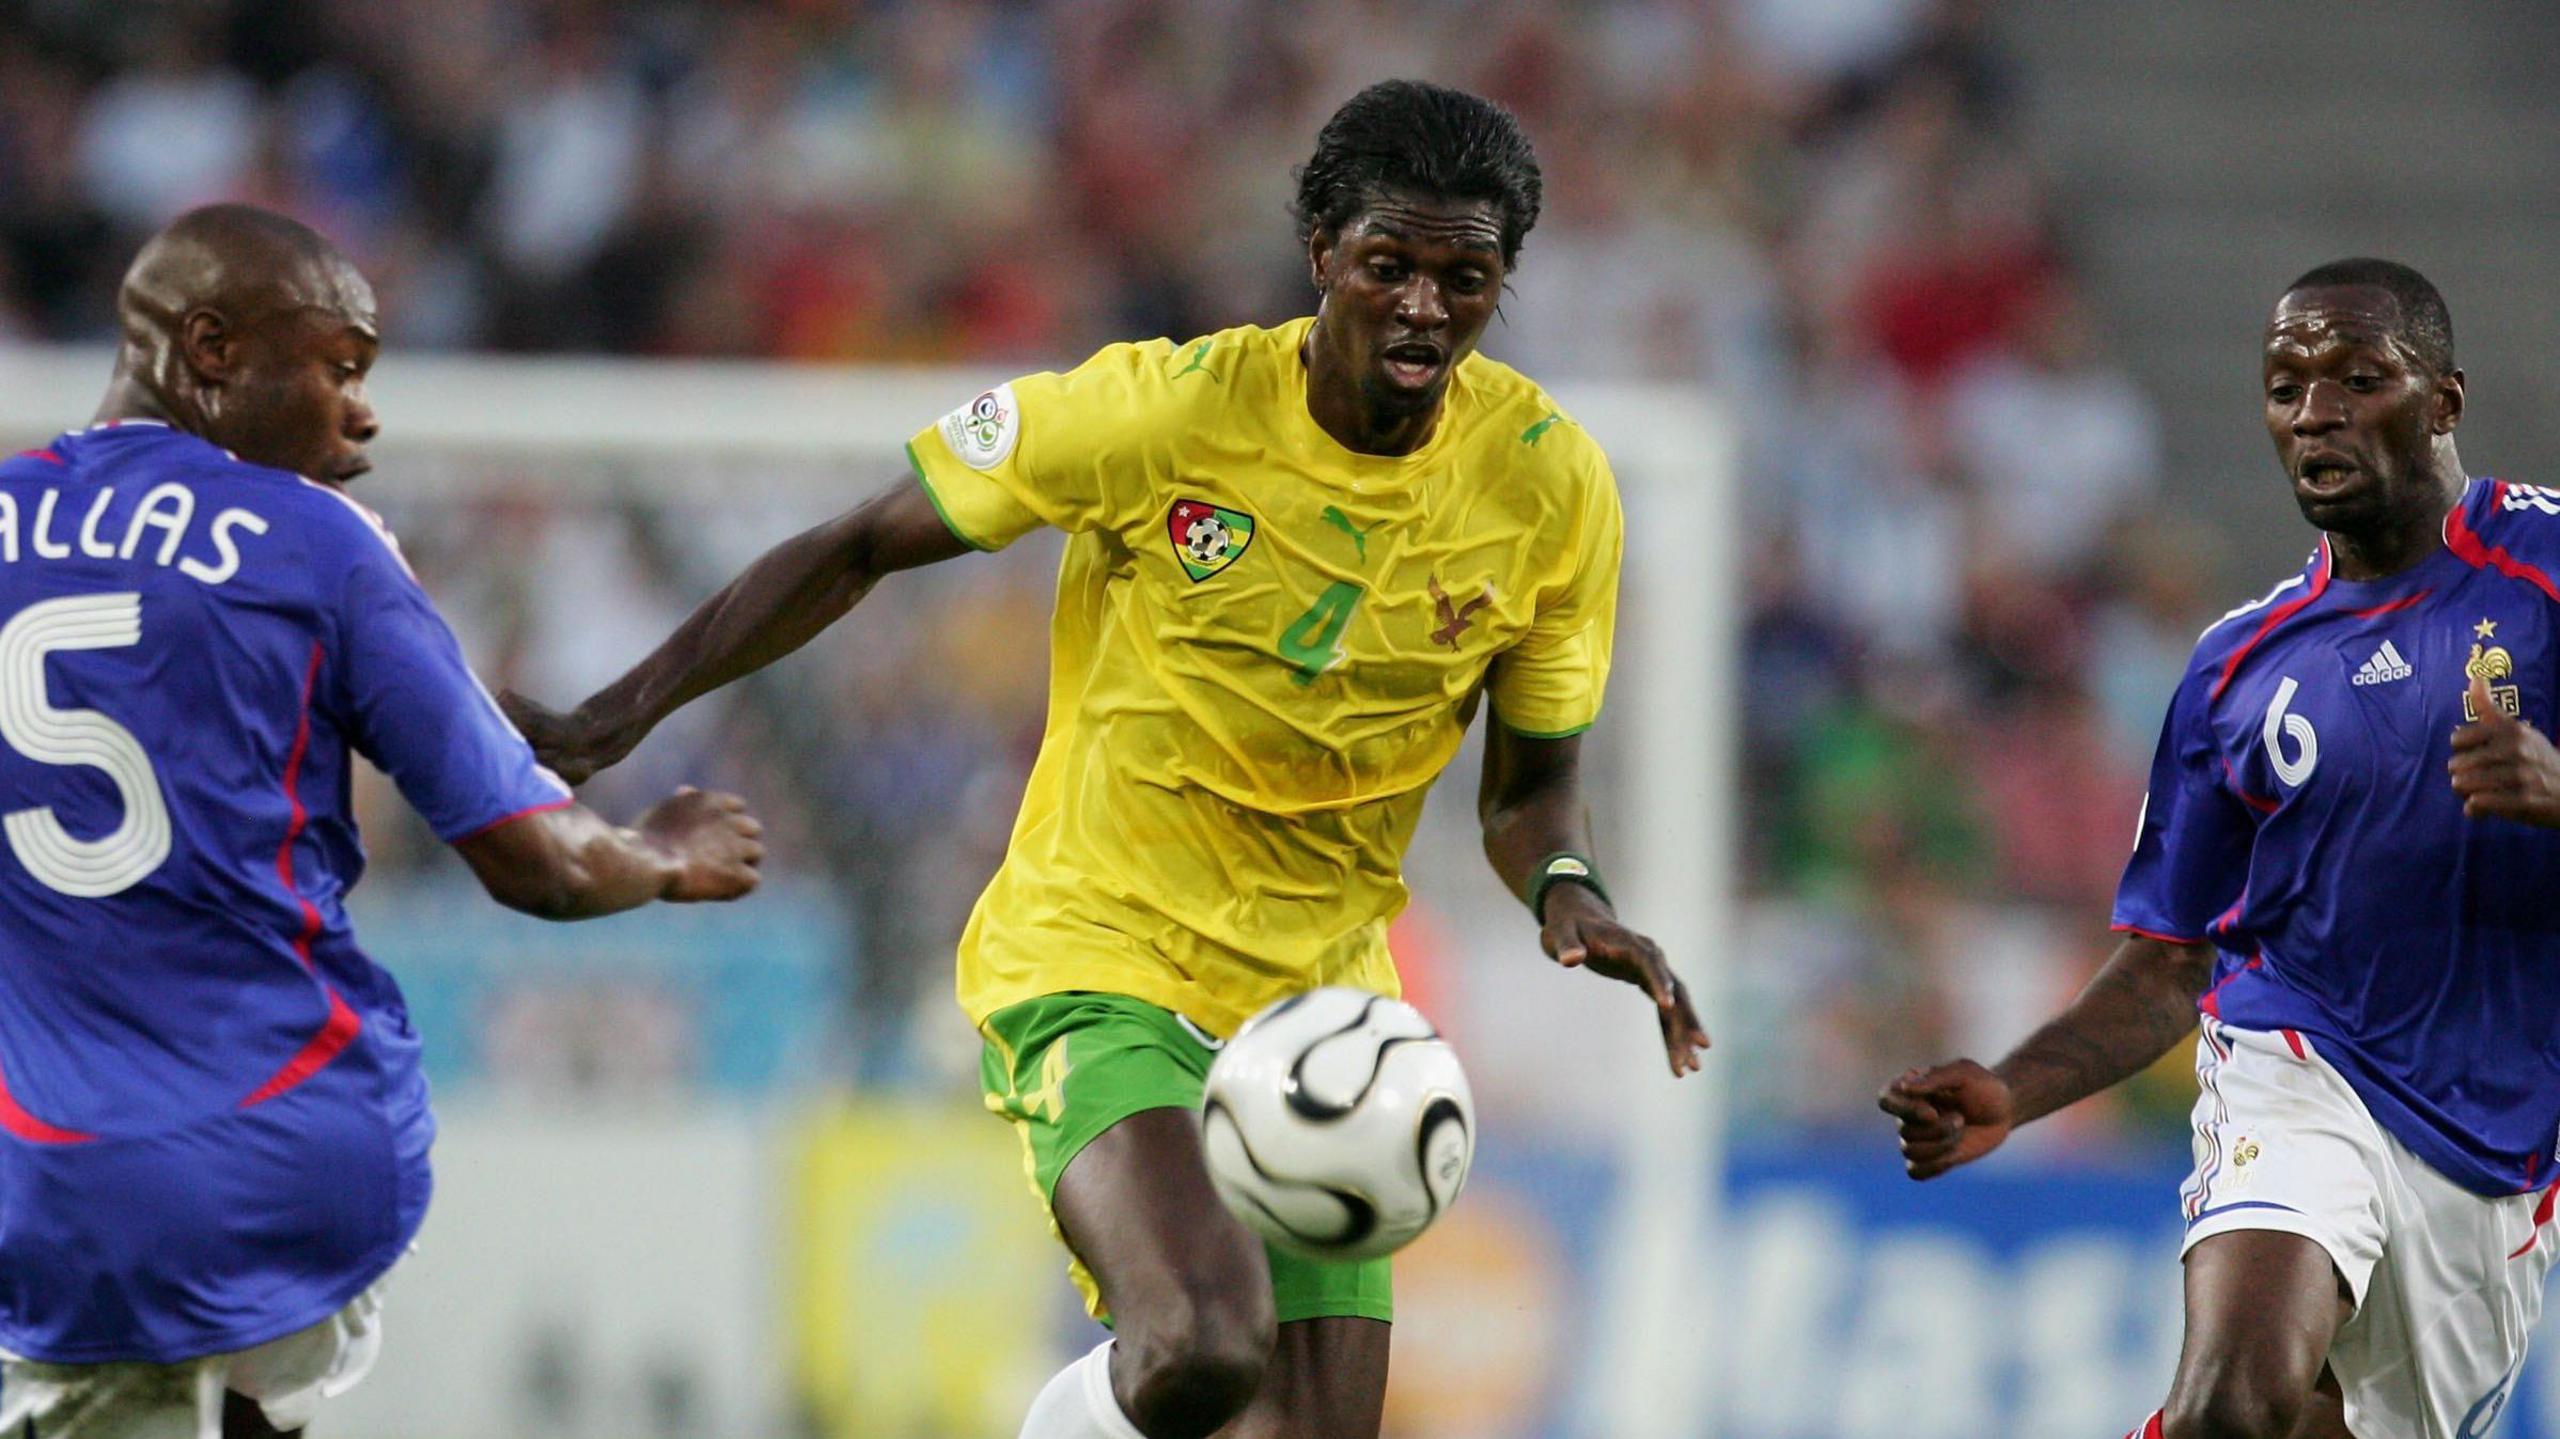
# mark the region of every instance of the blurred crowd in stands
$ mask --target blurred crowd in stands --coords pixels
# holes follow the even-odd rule
[[[1309,0],[584,0],[245,0],[118,4],[0,0],[0,336],[94,341],[108,333],[115,276],[141,234],[191,203],[244,197],[291,210],[340,240],[378,284],[390,347],[1053,365],[1111,341],[1300,314],[1310,299],[1287,214],[1291,175],[1328,110],[1369,80],[1412,73],[1492,94],[1520,114],[1544,161],[1548,200],[1486,351],[1539,377],[1688,383],[1716,393],[1744,428],[1747,947],[1738,978],[1761,1021],[1736,1039],[1749,1113],[1854,1123],[1884,1065],[2000,1044],[2075,988],[2109,947],[2103,924],[2161,710],[2197,627],[2227,604],[2207,534],[2158,514],[2158,417],[2112,354],[1980,0]],[[942,953],[1002,844],[1038,723],[1045,585],[914,584],[869,600],[859,644],[830,635],[812,706],[744,699],[698,722],[661,768],[714,758],[865,903],[865,945],[927,954],[914,992],[942,1004]],[[545,521],[530,499],[516,512],[409,519],[411,544],[496,676],[565,700],[608,678],[787,520],[731,508],[718,534],[634,518],[617,535]]]

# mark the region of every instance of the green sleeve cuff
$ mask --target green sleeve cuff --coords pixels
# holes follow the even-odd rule
[[[1510,733],[1523,738],[1545,740],[1553,740],[1579,736],[1592,728],[1596,720],[1568,728],[1554,731],[1540,731],[1523,728],[1502,719],[1497,711],[1495,718]]]
[[[952,534],[970,548],[982,552],[993,552],[997,548],[986,544],[970,534],[954,520],[942,499],[938,494],[914,445],[911,441],[904,448],[912,471],[938,516]]]

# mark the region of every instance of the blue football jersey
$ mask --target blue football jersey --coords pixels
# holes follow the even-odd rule
[[[391,1267],[424,1217],[433,1120],[399,988],[358,949],[342,902],[365,862],[350,809],[350,754],[372,759],[447,841],[568,799],[469,672],[455,640],[375,519],[335,489],[236,459],[210,443],[157,424],[130,422],[82,431],[0,463],[0,1350],[47,1362],[169,1361],[252,1346],[324,1319]]]
[[[2445,547],[2400,574],[2361,583],[2335,577],[2326,538],[2301,574],[2206,630],[2168,710],[2133,855],[2113,911],[2116,928],[2220,951],[2204,1010],[2241,1027],[2310,1036],[2389,1132],[2456,1183],[2490,1196],[2552,1183],[2560,1110],[2560,833],[2499,819],[2466,820],[2447,772],[2452,734],[2467,718],[2470,676],[2483,675],[2498,707],[2550,732],[2559,688],[2560,492],[2478,479],[2445,521]]]

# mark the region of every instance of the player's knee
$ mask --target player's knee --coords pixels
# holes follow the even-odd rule
[[[1202,1285],[1182,1287],[1141,1315],[1122,1316],[1120,1346],[1127,1364],[1127,1393],[1133,1417],[1149,1434],[1210,1433],[1247,1406],[1259,1388],[1273,1351],[1276,1328],[1267,1285]]]
[[[2269,1382],[2237,1372],[2225,1372],[2174,1391],[2164,1413],[2165,1439],[2290,1439],[2307,1403],[2308,1394],[2291,1385]]]

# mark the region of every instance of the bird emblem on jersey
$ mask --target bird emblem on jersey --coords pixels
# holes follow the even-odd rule
[[[1256,529],[1252,516],[1195,499],[1182,499],[1173,504],[1168,516],[1168,533],[1177,559],[1191,580],[1198,583],[1232,565],[1248,548]]]
[[[2465,722],[2475,722],[2480,719],[2468,688],[2470,680],[2476,678],[2485,681],[2496,707],[2509,716],[2521,717],[2520,687],[2497,682],[2512,676],[2514,669],[2511,653],[2503,646],[2485,645],[2475,640],[2464,666],[2465,690],[2463,705]],[[2484,619],[2474,634],[2494,633],[2494,623]]]
[[[1490,583],[1485,584],[1480,594],[1461,605],[1455,604],[1435,576],[1428,579],[1428,592],[1433,600],[1440,626],[1431,633],[1432,640],[1456,649],[1464,632],[1472,626],[1475,613],[1494,602],[1494,592]]]

